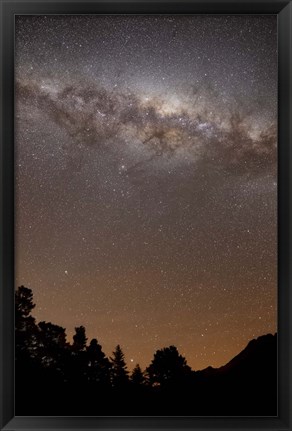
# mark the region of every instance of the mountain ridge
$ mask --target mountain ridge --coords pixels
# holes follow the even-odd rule
[[[243,361],[249,359],[250,355],[254,355],[256,351],[258,351],[260,347],[263,347],[268,344],[275,342],[277,343],[277,332],[273,334],[270,333],[262,335],[252,339],[247,343],[246,347],[237,354],[225,364],[219,367],[215,367],[209,366],[201,370],[193,371],[196,373],[210,374],[214,373],[225,373],[237,366]]]

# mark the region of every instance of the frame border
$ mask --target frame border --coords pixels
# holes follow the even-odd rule
[[[0,157],[0,292],[0,429],[8,431],[17,430],[56,430],[72,429],[77,430],[94,429],[98,430],[139,429],[156,431],[163,429],[193,429],[214,431],[220,429],[254,430],[267,429],[286,431],[292,431],[292,333],[290,329],[292,308],[291,281],[290,263],[292,258],[290,249],[292,242],[290,214],[292,215],[291,183],[292,177],[292,154],[291,150],[292,134],[292,0],[285,1],[281,0],[223,0],[158,0],[127,0],[88,0],[84,2],[77,0],[65,0],[58,2],[54,0],[36,0],[28,1],[0,0],[0,19],[2,31],[0,35],[1,65],[1,89],[0,122],[1,134]],[[93,417],[14,417],[14,217],[14,34],[14,17],[18,14],[166,14],[277,14],[278,18],[278,179],[278,355],[278,382],[279,386],[278,417]]]

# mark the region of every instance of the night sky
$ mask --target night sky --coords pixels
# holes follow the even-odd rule
[[[148,365],[157,349],[174,344],[195,370],[209,366],[221,366],[242,350],[251,338],[277,330],[277,15],[189,15],[139,16],[123,15],[55,16],[16,16],[16,158],[16,287],[22,284],[32,289],[37,306],[33,313],[37,320],[45,320],[66,327],[69,342],[76,326],[85,325],[89,340],[95,336],[108,356],[120,342],[130,369],[138,362],[143,368]]]

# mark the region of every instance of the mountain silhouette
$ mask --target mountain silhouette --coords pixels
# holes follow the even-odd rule
[[[212,410],[214,415],[229,415],[272,416],[277,416],[277,335],[268,334],[251,340],[243,350],[226,364],[219,368],[214,368],[210,367],[193,373],[194,387],[200,388],[201,393],[200,398],[201,409],[206,415],[206,407],[204,407],[204,401]]]
[[[197,373],[205,376],[216,375],[229,374],[233,373],[241,375],[247,371],[252,372],[252,368],[254,372],[260,372],[266,361],[268,355],[272,354],[273,356],[273,352],[277,347],[277,334],[267,334],[251,340],[243,350],[233,358],[226,364],[218,368],[214,368],[210,366],[200,371],[197,371]],[[278,358],[276,356],[274,359]]]

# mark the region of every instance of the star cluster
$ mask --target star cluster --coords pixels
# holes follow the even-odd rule
[[[32,287],[37,305],[35,312],[37,318],[65,326],[70,339],[76,326],[84,324],[89,338],[97,337],[107,354],[120,342],[129,361],[147,366],[155,350],[170,344],[175,344],[194,369],[222,365],[243,348],[252,337],[276,330],[277,264],[277,21],[274,15],[224,15],[62,16],[16,16],[16,72],[15,77],[16,111],[16,283]]]

